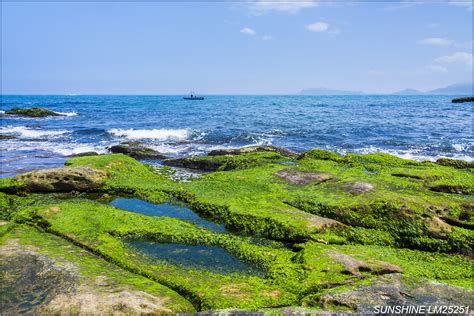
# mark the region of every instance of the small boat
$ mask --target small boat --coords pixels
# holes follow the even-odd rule
[[[200,97],[196,96],[194,92],[191,92],[189,97],[183,97],[184,100],[204,100],[204,97]]]

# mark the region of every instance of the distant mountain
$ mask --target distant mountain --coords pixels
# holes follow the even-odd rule
[[[447,87],[435,89],[427,92],[427,94],[435,94],[456,95],[473,95],[474,93],[474,85],[471,83],[462,83],[460,84],[455,84],[447,86]]]
[[[358,91],[349,91],[333,89],[325,88],[312,88],[310,89],[304,89],[298,94],[303,95],[360,95],[365,93]]]
[[[394,95],[419,95],[424,94],[424,93],[418,90],[414,89],[409,89],[409,88],[397,92],[391,93]]]

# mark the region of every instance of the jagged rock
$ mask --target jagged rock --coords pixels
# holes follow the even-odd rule
[[[136,159],[156,159],[160,160],[168,158],[162,154],[154,149],[148,148],[139,142],[124,142],[117,145],[112,146],[108,149],[112,153],[119,153],[127,155]]]
[[[474,168],[474,162],[470,162],[462,160],[453,159],[447,158],[440,158],[436,160],[436,163],[443,166],[447,166],[456,168],[461,169],[465,169]]]
[[[289,168],[287,169],[283,169],[278,171],[272,174],[287,181],[293,184],[300,185],[306,185],[312,183],[319,183],[324,182],[333,178],[332,174],[324,172],[318,172],[304,171],[296,169]]]
[[[193,157],[186,157],[184,158],[167,159],[163,161],[163,165],[182,168],[193,169],[204,171],[217,171],[223,164],[222,162],[211,160],[198,159],[194,159]]]
[[[349,193],[355,195],[366,193],[373,190],[374,186],[372,184],[363,182],[350,182],[343,185],[342,188],[346,193]]]
[[[64,116],[64,115],[44,108],[40,108],[35,107],[31,108],[14,108],[6,111],[5,114],[22,116],[31,117],[38,117],[59,116]]]
[[[474,300],[474,291],[418,278],[407,277],[400,274],[391,274],[378,277],[368,285],[360,285],[346,291],[331,291],[318,297],[318,303],[325,308],[339,306],[345,309],[349,308],[358,313],[367,314],[374,314],[376,306],[387,308],[393,307],[397,305],[426,305],[432,307],[442,305],[451,305],[466,306],[471,305]],[[384,314],[394,314],[387,312],[381,312]]]
[[[274,146],[251,146],[235,149],[221,149],[213,150],[208,153],[209,156],[228,155],[236,155],[248,153],[259,152],[274,152],[286,157],[291,158],[296,158],[297,154],[285,148]]]
[[[18,184],[7,189],[10,191],[43,192],[48,192],[93,191],[99,189],[102,181],[106,179],[107,175],[105,172],[87,167],[66,167],[62,168],[57,168],[31,171],[17,176],[15,178]]]
[[[452,99],[452,103],[461,103],[470,102],[474,102],[474,96],[469,96],[471,97],[464,97],[456,98]]]

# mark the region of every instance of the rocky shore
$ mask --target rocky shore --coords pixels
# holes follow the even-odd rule
[[[320,312],[371,313],[374,305],[424,304],[470,305],[474,302],[472,249],[474,238],[474,167],[471,163],[448,159],[431,162],[412,161],[385,154],[339,154],[317,149],[298,154],[274,146],[259,146],[211,152],[208,156],[169,159],[136,143],[126,143],[110,149],[114,154],[74,157],[67,160],[64,167],[33,171],[0,180],[0,239],[1,257],[2,303],[4,313],[172,313],[227,310],[274,312]],[[252,266],[263,273],[224,273],[206,267],[206,258],[200,268],[170,261],[153,259],[142,249],[132,245],[137,242],[149,247],[156,245],[198,247],[200,251],[221,249],[234,260]],[[110,202],[117,198],[148,201],[152,205],[175,203],[188,207],[194,215],[223,225],[225,231],[215,231],[174,215],[152,216],[117,208]],[[176,180],[174,167],[201,171],[201,175],[185,182]],[[143,164],[133,158],[164,160],[162,168]],[[182,251],[177,259],[187,256]]]

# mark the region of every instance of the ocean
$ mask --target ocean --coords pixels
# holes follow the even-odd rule
[[[7,96],[3,95],[0,104],[0,134],[13,136],[17,138],[0,140],[1,160],[0,177],[9,177],[28,170],[61,166],[69,155],[90,151],[106,154],[108,146],[131,140],[140,141],[170,157],[205,154],[212,149],[223,148],[233,148],[252,145],[270,145],[282,146],[298,152],[317,147],[343,153],[354,152],[361,153],[386,152],[405,158],[420,160],[435,160],[441,156],[474,161],[473,124],[473,103],[452,104],[451,99],[456,96],[404,96],[382,95],[341,96],[206,96],[204,101],[184,101],[181,96],[90,96],[82,95],[60,96]],[[42,107],[66,114],[60,117],[26,118],[4,115],[4,111],[16,107]]]

